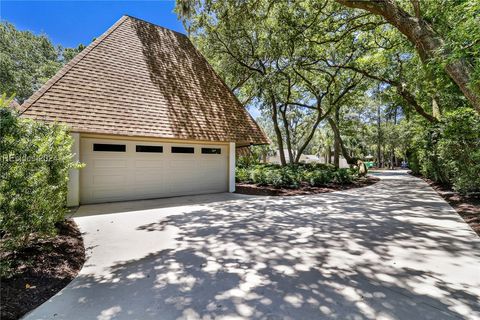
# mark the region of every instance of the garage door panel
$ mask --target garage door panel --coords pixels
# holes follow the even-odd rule
[[[174,181],[169,183],[168,185],[168,189],[169,193],[173,195],[176,194],[191,194],[191,193],[196,191],[196,190],[200,191],[198,187],[198,185],[195,181],[191,181],[196,178],[192,176],[192,179],[188,179],[184,177],[180,177]],[[196,193],[200,193],[202,192],[198,192]]]
[[[104,158],[106,159],[97,159],[93,161],[93,167],[96,168],[108,168],[106,169],[115,168],[126,168],[128,162],[125,158],[125,160],[121,160],[109,158]]]
[[[110,201],[121,200],[124,196],[124,195],[127,191],[125,187],[119,187],[117,188],[113,187],[110,187],[106,188],[95,188],[92,192],[93,202],[98,201]]]
[[[214,192],[223,192],[228,190],[228,150],[227,146],[181,144],[177,143],[164,143],[141,141],[130,141],[81,138],[81,161],[87,165],[80,173],[81,195],[81,203],[88,203],[144,199]],[[93,151],[93,143],[118,144],[125,144],[126,152],[109,152]],[[171,153],[172,147],[194,147],[194,153]],[[221,148],[221,154],[202,154],[202,148]],[[163,146],[162,150],[151,148],[147,149],[143,148],[143,152],[137,151],[136,145],[149,146]]]
[[[126,180],[126,176],[124,175],[96,175],[93,177],[93,181],[92,181],[94,186],[109,186],[113,184],[125,184]]]
[[[190,171],[192,166],[195,162],[195,160],[193,159],[178,158],[173,155],[168,162],[171,169],[176,170],[182,170],[186,169]]]
[[[154,184],[150,185],[146,184],[147,185],[134,186],[131,190],[132,195],[139,199],[145,199],[158,198],[160,193],[163,197],[168,196],[168,189],[163,186],[159,186]]]
[[[207,181],[212,181],[210,180],[217,181],[221,180],[225,183],[225,179],[223,179],[223,176],[218,174],[219,171],[223,172],[227,172],[227,167],[226,163],[219,163],[206,161],[204,160],[198,164],[200,169],[198,172],[199,172],[201,179],[203,179]]]
[[[145,160],[135,160],[134,163],[135,167],[138,168],[142,169],[147,168],[163,168],[164,166],[165,159],[161,157],[159,157],[155,159]]]
[[[152,173],[151,171],[146,172],[136,171],[136,173],[133,178],[135,183],[143,184],[156,185],[160,185],[165,183],[165,180],[163,172],[156,173]]]
[[[215,172],[219,170],[227,169],[227,167],[226,163],[221,163],[210,161],[203,160],[205,161],[199,161],[198,165],[201,169],[202,172],[205,172],[210,173]]]
[[[186,185],[184,186],[172,186],[168,189],[168,193],[167,197],[169,196],[188,195],[205,193],[209,193],[204,191],[203,189],[200,193],[200,191],[192,186],[188,186]]]

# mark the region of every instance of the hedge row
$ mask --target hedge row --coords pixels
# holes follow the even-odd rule
[[[354,181],[357,177],[355,170],[342,168],[338,169],[331,165],[319,164],[302,164],[282,166],[274,164],[257,164],[238,168],[236,169],[236,181],[240,183],[248,183],[260,185],[270,185],[279,188],[299,188],[303,183],[312,186],[321,186],[332,183],[341,184],[348,184]]]
[[[44,238],[54,235],[56,231],[55,224],[65,219],[68,175],[70,169],[79,168],[79,164],[73,161],[71,151],[72,139],[64,126],[56,124],[48,125],[44,123],[19,117],[17,112],[8,107],[8,102],[3,95],[0,99],[0,222],[0,251],[7,250],[14,250],[25,247],[32,238]],[[0,261],[0,276],[6,269],[5,261]]]

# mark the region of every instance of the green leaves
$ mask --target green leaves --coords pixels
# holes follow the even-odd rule
[[[361,78],[348,69],[340,69],[333,65],[342,65],[351,52],[356,30],[366,27],[363,19],[356,20],[358,13],[333,10],[339,6],[329,1],[232,1],[212,2],[183,1],[178,4],[177,10],[187,21],[192,39],[222,77],[234,91],[241,102],[259,108],[263,117],[273,121],[274,133],[273,139],[282,150],[282,144],[298,155],[292,162],[298,162],[298,158],[307,147],[320,124],[332,110],[333,106],[345,103],[354,87],[361,82]],[[342,28],[344,18],[352,19],[353,29]]]
[[[435,125],[424,126],[424,124],[416,126],[416,133],[411,147],[414,152],[414,158],[418,160],[419,171],[426,176],[436,181],[447,184],[451,184],[456,191],[463,193],[480,192],[480,118],[473,109],[465,108],[461,108],[454,111],[446,113],[441,122]]]
[[[0,165],[1,178],[0,183],[0,229],[3,235],[3,241],[2,245],[9,249],[14,249],[25,245],[33,237],[41,237],[54,235],[55,229],[55,223],[65,218],[68,175],[70,169],[79,168],[79,164],[72,162],[71,148],[72,140],[65,127],[58,124],[47,124],[28,119],[19,118],[16,112],[8,107],[7,101],[3,98],[0,102]]]
[[[45,35],[36,35],[29,31],[21,31],[16,29],[15,26],[7,22],[0,22],[0,93],[15,94],[18,101],[21,103],[29,97],[60,69],[63,64],[67,62],[83,49],[83,44],[73,49],[59,47],[55,47]]]
[[[259,185],[269,185],[278,188],[298,188],[303,184],[307,184],[316,187],[326,185],[331,183],[342,184],[352,183],[357,176],[353,169],[337,169],[331,165],[319,164],[301,164],[282,166],[270,164],[257,164],[246,167],[236,169],[236,181],[243,183],[253,183]]]
[[[472,100],[447,65],[457,60],[461,62],[470,75],[466,79],[471,90],[480,94],[480,2],[467,0],[383,1],[274,1],[270,0],[252,1],[227,0],[222,2],[189,0],[183,0],[180,14],[189,22],[192,38],[243,103],[260,108],[262,125],[276,143],[277,149],[289,149],[289,154],[298,154],[304,151],[330,155],[332,146],[340,149],[325,124],[323,116],[334,117],[344,143],[352,157],[375,155],[379,163],[394,165],[409,159],[412,167],[437,180],[452,184],[463,192],[477,188],[478,180],[466,178],[478,175],[478,144],[473,143],[477,132],[471,109],[466,108]],[[397,18],[413,17],[403,21],[402,28],[385,12],[381,16],[367,10],[383,5],[388,5],[379,9],[405,13]],[[257,180],[281,181],[281,177],[277,173],[264,176],[262,172],[254,174]],[[347,7],[358,7],[366,10],[356,10]],[[321,122],[315,126],[318,114]],[[463,73],[457,64],[456,72]],[[427,44],[438,49],[427,49]],[[311,131],[314,139],[309,140]]]

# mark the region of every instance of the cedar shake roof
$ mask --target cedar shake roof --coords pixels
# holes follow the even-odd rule
[[[152,137],[234,142],[239,145],[258,144],[267,144],[268,140],[263,132],[230,90],[185,35],[128,16],[124,16],[106,32],[93,42],[66,65],[38,91],[22,105],[23,115],[48,122],[55,121],[66,123],[72,131],[77,132]]]

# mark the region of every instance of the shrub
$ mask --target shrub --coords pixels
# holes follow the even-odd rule
[[[480,117],[473,109],[461,108],[445,114],[441,126],[440,136],[437,146],[437,151],[439,159],[445,172],[444,174],[451,183],[454,189],[462,193],[480,192]]]
[[[321,186],[330,183],[333,179],[333,175],[331,171],[329,170],[318,170],[318,169],[308,173],[307,176],[308,181],[311,186]]]
[[[256,165],[258,164],[258,160],[254,155],[248,154],[246,155],[242,155],[237,158],[237,167],[240,168],[247,168],[251,166]]]
[[[309,171],[318,170],[331,171],[335,171],[336,169],[336,167],[332,164],[314,163],[306,163],[304,164],[300,164],[300,165]]]
[[[441,121],[435,125],[418,126],[411,154],[409,157],[410,166],[415,173],[419,172],[423,175],[437,182],[451,186],[457,191],[461,193],[467,193],[480,192],[480,117],[474,110],[467,108],[460,108],[452,112],[445,113]]]
[[[286,166],[279,169],[280,172],[282,177],[283,185],[281,186],[292,188],[298,188],[301,184],[301,183],[304,179],[304,173],[298,166],[290,165],[291,166]]]
[[[418,133],[415,141],[416,157],[418,161],[421,174],[435,181],[445,184],[449,184],[450,182],[447,171],[439,157],[438,152],[438,142],[441,138],[441,123],[430,125],[418,128]]]
[[[247,167],[243,167],[237,168],[236,175],[237,182],[250,183],[254,183],[260,185],[270,185],[278,188],[282,187],[287,188],[299,188],[302,183],[307,183],[313,186],[318,186],[333,182],[345,184],[352,182],[355,177],[353,173],[350,169],[336,169],[334,166],[321,164],[299,164],[283,166],[272,164],[257,164]]]
[[[19,118],[17,112],[7,107],[8,103],[3,97],[0,102],[0,170],[1,174],[0,187],[0,231],[2,235],[2,245],[4,249],[11,250],[25,246],[34,237],[53,236],[56,230],[55,224],[65,218],[68,174],[69,170],[80,166],[72,161],[71,149],[72,139],[63,126],[57,124],[49,125],[34,120]]]
[[[281,170],[273,169],[267,169],[265,172],[265,177],[266,183],[274,186],[275,187],[282,187],[288,184],[285,179],[284,175]]]
[[[266,185],[267,183],[266,171],[262,166],[258,165],[256,166],[254,166],[250,171],[250,181],[251,181],[256,184],[262,185]]]
[[[342,184],[346,184],[351,183],[354,179],[353,172],[349,169],[343,168],[341,168],[333,172],[333,180],[335,183]]]
[[[239,182],[246,183],[251,182],[250,179],[250,173],[248,169],[243,167],[237,167],[236,170],[235,175],[236,173],[236,181]]]

